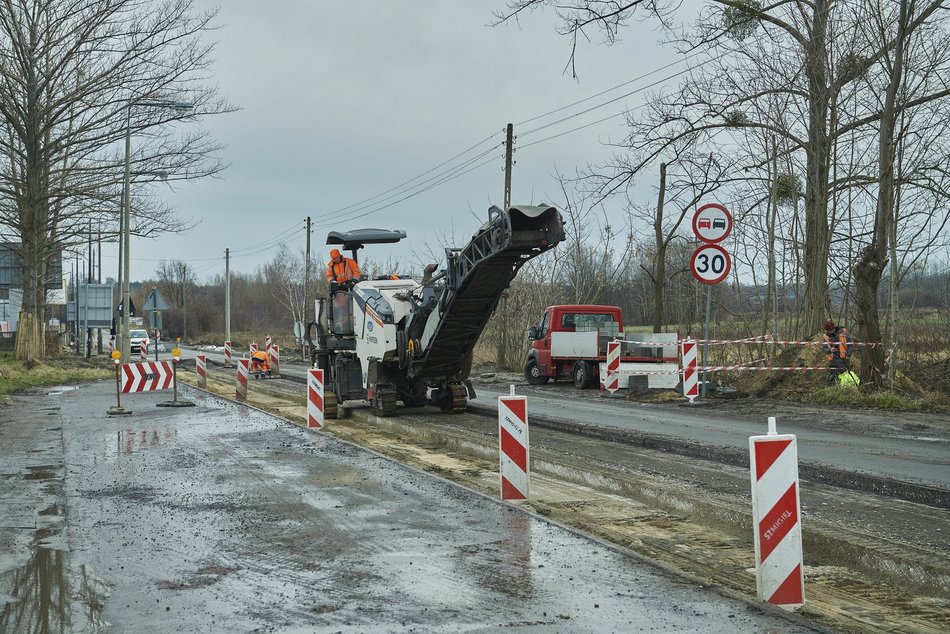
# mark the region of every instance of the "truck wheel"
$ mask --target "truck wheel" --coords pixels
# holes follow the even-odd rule
[[[542,376],[536,359],[532,358],[526,363],[524,374],[528,383],[532,385],[542,385],[547,383],[550,377]]]
[[[590,386],[591,382],[591,373],[590,362],[581,360],[577,362],[574,366],[572,374],[574,386],[579,389],[584,389]]]

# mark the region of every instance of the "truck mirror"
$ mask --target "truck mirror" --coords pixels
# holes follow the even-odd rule
[[[538,326],[530,326],[528,330],[528,339],[533,342],[539,338]]]

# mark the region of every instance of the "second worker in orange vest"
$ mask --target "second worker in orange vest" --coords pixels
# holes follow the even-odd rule
[[[355,261],[342,255],[338,249],[332,249],[330,253],[331,259],[327,267],[326,275],[328,283],[334,283],[341,284],[345,282],[349,283],[353,283],[359,280],[361,273],[359,267]]]

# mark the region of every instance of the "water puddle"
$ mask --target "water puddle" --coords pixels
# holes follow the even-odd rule
[[[76,385],[65,385],[61,386],[55,386],[49,389],[46,395],[55,396],[60,395],[70,391],[78,390],[80,386]]]
[[[51,634],[71,631],[69,619],[69,588],[66,576],[67,565],[65,553],[54,545],[60,533],[58,528],[44,528],[35,530],[30,559],[25,565],[0,574],[0,597],[3,603],[0,613],[0,632],[19,632],[35,634]]]
[[[115,456],[127,455],[153,448],[158,446],[176,437],[178,430],[166,428],[161,430],[138,430],[128,429],[124,431],[116,431],[116,437]]]

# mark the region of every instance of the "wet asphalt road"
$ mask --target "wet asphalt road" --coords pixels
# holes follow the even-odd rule
[[[794,632],[811,630],[778,614],[723,597],[695,583],[663,573],[629,555],[432,476],[408,468],[325,435],[309,432],[277,418],[181,387],[181,398],[194,398],[197,408],[157,408],[169,393],[135,394],[122,401],[134,414],[110,419],[105,412],[114,401],[113,386],[106,382],[42,394],[15,395],[0,416],[0,632],[583,632]]]

